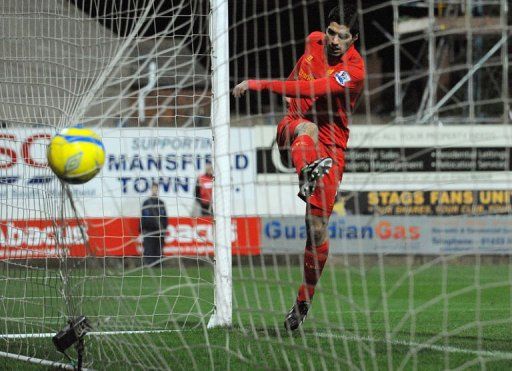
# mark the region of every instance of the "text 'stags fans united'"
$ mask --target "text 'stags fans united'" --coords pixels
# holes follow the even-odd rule
[[[100,136],[91,129],[83,128],[66,128],[52,138],[47,150],[48,163],[55,174],[62,180],[71,184],[83,184],[90,180],[98,174],[104,164],[105,158],[105,149]]]

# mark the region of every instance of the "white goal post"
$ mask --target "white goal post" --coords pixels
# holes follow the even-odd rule
[[[229,55],[228,0],[211,0],[211,19],[210,30],[212,46],[212,115],[214,174],[214,207],[215,239],[215,261],[214,265],[215,283],[215,306],[214,313],[209,322],[208,327],[227,326],[232,325],[232,287],[231,208],[231,190],[232,186],[230,156],[230,109],[229,98],[230,92],[229,81]]]

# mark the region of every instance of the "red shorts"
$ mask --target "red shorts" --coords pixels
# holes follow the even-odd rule
[[[306,201],[311,207],[311,214],[319,216],[330,216],[334,206],[337,192],[342,179],[345,161],[344,152],[341,147],[333,145],[325,145],[320,142],[317,145],[317,152],[319,157],[331,157],[333,160],[333,166],[328,174],[324,175],[318,182],[314,192]],[[282,158],[284,163],[289,163],[285,160],[290,158],[290,148],[295,135],[295,131],[298,125],[309,121],[303,118],[293,119],[286,117],[278,124],[276,140]]]

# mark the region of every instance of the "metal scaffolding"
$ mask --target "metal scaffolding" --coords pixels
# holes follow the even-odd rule
[[[510,60],[512,52],[510,38],[512,31],[508,0],[477,0],[419,1],[402,0],[385,2],[361,9],[362,18],[370,21],[376,30],[381,33],[385,41],[367,49],[362,45],[362,52],[366,60],[379,60],[382,65],[379,73],[370,72],[369,79],[375,82],[367,84],[365,93],[368,112],[374,113],[384,106],[383,112],[389,115],[389,122],[417,124],[469,123],[473,124],[496,123],[511,123],[510,95]],[[393,60],[392,69],[389,61]],[[387,13],[392,19],[386,18]]]

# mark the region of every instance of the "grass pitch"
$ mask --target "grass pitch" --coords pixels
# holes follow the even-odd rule
[[[52,333],[66,324],[61,311],[81,312],[91,318],[96,331],[112,331],[107,334],[94,334],[86,337],[85,366],[96,369],[256,369],[426,369],[466,368],[512,369],[512,267],[507,265],[459,266],[439,263],[420,266],[368,266],[346,267],[332,264],[325,269],[309,316],[300,331],[290,334],[283,329],[284,315],[292,304],[301,275],[300,267],[252,265],[233,268],[233,328],[208,330],[206,326],[213,302],[212,267],[164,268],[109,272],[95,269],[72,271],[68,288],[72,299],[65,304],[57,271],[43,270],[5,269],[0,278],[3,333]],[[67,363],[66,358],[55,350],[50,338],[0,338],[0,351]],[[0,366],[5,369],[42,369],[49,368],[1,357]],[[135,333],[121,332],[128,330],[140,331]]]

